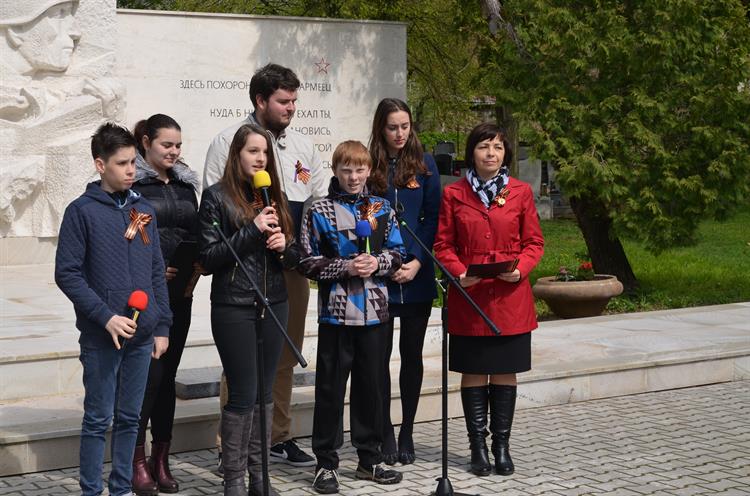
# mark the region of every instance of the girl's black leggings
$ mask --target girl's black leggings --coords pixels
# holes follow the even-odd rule
[[[228,390],[228,401],[224,409],[239,414],[248,413],[256,402],[258,381],[257,368],[257,339],[262,333],[263,345],[265,403],[272,403],[273,383],[282,345],[284,341],[273,320],[267,316],[259,321],[256,306],[247,306],[220,304],[212,304],[211,313],[212,332],[226,377]],[[288,302],[284,301],[270,306],[286,330],[288,315]]]

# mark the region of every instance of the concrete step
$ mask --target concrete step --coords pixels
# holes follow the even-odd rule
[[[28,350],[10,355],[0,356],[0,402],[50,396],[83,393],[82,368],[79,358],[79,348],[75,341],[66,349],[39,352],[31,334],[26,343]],[[221,363],[212,338],[207,338],[200,336],[206,332],[197,325],[193,325],[182,358],[177,380],[203,380],[194,376],[204,370],[210,375],[212,370],[221,368]],[[299,366],[295,367],[295,377],[309,377],[309,373],[315,369],[317,346],[317,325],[313,323],[315,331],[307,328],[303,346],[303,355],[308,363],[308,367],[304,369]],[[431,320],[426,333],[423,356],[437,356],[440,352],[440,321]],[[397,323],[394,329],[394,348],[392,354],[392,361],[400,361],[398,346],[400,331]]]
[[[75,317],[71,304],[54,284],[52,265],[16,266],[0,268],[0,359],[0,402],[47,396],[83,393],[81,365],[79,359],[78,332],[75,327]],[[212,368],[221,365],[212,337],[210,322],[210,276],[199,281],[195,292],[191,326],[181,362],[181,369]],[[308,370],[315,369],[317,342],[317,293],[313,288],[308,306],[303,354],[309,365]],[[425,357],[439,354],[440,332],[440,309],[433,309],[425,342]],[[394,331],[396,344],[400,330],[397,322]],[[392,358],[399,360],[397,345]],[[298,374],[305,371],[298,367]]]
[[[223,367],[205,367],[207,368],[184,369],[178,371],[175,382],[176,396],[182,400],[190,400],[194,399],[216,397],[220,395],[220,386],[221,376],[223,371]],[[295,372],[293,378],[293,387],[313,386],[315,379],[315,371],[304,369],[301,371]]]
[[[533,371],[519,375],[518,409],[561,404],[617,396],[730,381],[750,379],[750,303],[542,323],[533,338]],[[77,465],[81,414],[81,395],[71,394],[53,397],[0,402],[0,476]],[[178,402],[173,445],[175,452],[214,446],[218,419],[218,398],[204,398]],[[440,357],[428,357],[425,361],[425,375],[417,421],[436,420],[440,415]],[[296,387],[293,394],[293,431],[296,436],[311,435],[314,392],[312,386]],[[450,417],[461,416],[459,375],[450,373],[448,393]],[[392,417],[395,423],[400,422],[400,403],[392,401]],[[398,398],[397,366],[393,363],[393,397]],[[345,423],[348,429],[348,408],[345,412]]]

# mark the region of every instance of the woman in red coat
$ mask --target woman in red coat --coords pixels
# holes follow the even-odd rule
[[[483,320],[453,287],[448,292],[448,330],[450,334],[450,370],[462,373],[461,393],[471,451],[471,471],[479,476],[490,475],[491,469],[486,441],[488,408],[490,413],[490,428],[496,473],[509,476],[515,470],[509,452],[509,439],[516,399],[517,373],[531,370],[531,331],[537,327],[533,296],[527,276],[542,257],[544,243],[530,186],[507,175],[512,153],[505,131],[493,124],[485,123],[474,128],[467,139],[466,152],[467,176],[444,189],[434,250],[437,257],[502,332],[501,336],[494,335]],[[465,275],[470,264],[516,260],[516,269],[487,280]]]

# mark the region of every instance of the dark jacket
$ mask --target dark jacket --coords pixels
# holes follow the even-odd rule
[[[432,156],[425,153],[424,162],[431,175],[423,174],[415,176],[418,187],[395,188],[389,171],[388,189],[385,195],[393,207],[399,211],[399,221],[404,221],[428,248],[432,248],[437,228],[440,205],[441,187],[439,172]],[[437,297],[434,264],[429,254],[425,252],[406,229],[402,229],[402,236],[407,253],[405,263],[417,258],[422,266],[413,280],[403,285],[390,281],[388,285],[389,291],[389,303],[393,304],[430,302]]]
[[[212,274],[211,299],[212,303],[243,305],[251,305],[255,303],[256,296],[251,284],[214,227],[214,221],[218,224],[260,288],[271,303],[281,302],[288,298],[282,270],[295,268],[299,260],[299,251],[295,242],[288,243],[283,256],[266,248],[266,238],[251,220],[238,228],[236,224],[236,210],[226,196],[222,181],[210,187],[203,192],[199,212],[199,240],[200,261],[207,272]]]
[[[304,275],[319,282],[318,299],[318,322],[335,325],[352,326],[376,325],[388,321],[388,291],[386,281],[400,266],[403,254],[403,245],[393,210],[387,200],[366,194],[349,194],[339,189],[337,177],[332,177],[328,197],[314,202],[307,213],[302,228],[301,241],[303,256],[299,269]],[[357,221],[363,220],[362,209],[369,206],[375,225],[369,240],[372,255],[378,260],[378,269],[372,276],[364,278],[351,276],[348,271],[349,260],[359,254],[355,226]]]
[[[198,223],[196,190],[199,184],[198,175],[182,162],[178,162],[168,172],[170,179],[168,184],[161,180],[156,172],[139,154],[136,160],[136,182],[132,187],[151,203],[156,213],[160,243],[165,265],[178,268],[178,276],[167,283],[171,299],[183,296],[189,273],[193,272],[192,261],[183,261],[182,266],[172,260],[175,251],[182,241],[197,242]]]
[[[134,191],[129,190],[121,206],[102,189],[98,181],[89,184],[84,194],[72,202],[65,210],[59,234],[55,266],[55,280],[58,286],[73,303],[76,315],[76,325],[81,333],[79,344],[101,347],[113,346],[111,337],[104,327],[114,315],[132,316],[127,304],[130,293],[139,288],[149,296],[147,309],[139,314],[135,336],[130,342],[142,345],[153,340],[153,336],[168,336],[172,317],[169,306],[155,213],[154,209]],[[152,221],[144,227],[150,243],[146,244],[139,231],[131,241],[124,237],[130,222],[130,209],[152,215]]]

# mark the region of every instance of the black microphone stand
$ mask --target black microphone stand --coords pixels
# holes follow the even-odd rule
[[[448,313],[446,280],[455,287],[487,324],[494,334],[499,335],[502,333],[474,301],[460,284],[458,279],[451,274],[445,267],[433,254],[431,249],[426,246],[400,216],[403,211],[403,207],[400,203],[396,205],[397,218],[399,216],[399,226],[407,232],[429,256],[439,268],[443,275],[443,279],[437,281],[443,293],[443,302],[441,310],[442,328],[442,383],[441,388],[442,410],[442,476],[437,478],[438,484],[436,489],[430,496],[473,496],[466,493],[454,492],[452,485],[448,477],[448,367],[447,318]]]
[[[224,243],[228,248],[239,267],[250,282],[256,294],[256,301],[260,303],[257,307],[256,348],[257,360],[258,392],[260,417],[261,455],[263,482],[263,496],[269,495],[268,455],[265,402],[263,332],[259,324],[264,317],[266,311],[270,315],[278,330],[284,338],[301,367],[307,367],[307,363],[286,332],[283,326],[276,315],[270,307],[270,303],[234,249],[221,229],[218,222],[214,220],[213,225]]]

